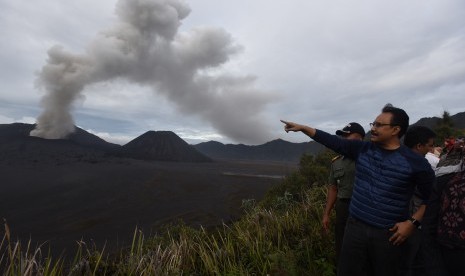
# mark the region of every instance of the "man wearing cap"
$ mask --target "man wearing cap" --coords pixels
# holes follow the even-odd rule
[[[330,214],[334,206],[336,211],[335,234],[336,264],[339,258],[345,227],[349,213],[349,209],[350,199],[352,195],[353,184],[355,175],[355,162],[351,159],[340,155],[335,157],[332,161],[330,172],[326,206],[323,215],[322,223],[325,230],[327,233],[329,230]],[[351,122],[342,129],[336,131],[336,135],[348,140],[364,140],[365,132],[362,126],[355,122]]]

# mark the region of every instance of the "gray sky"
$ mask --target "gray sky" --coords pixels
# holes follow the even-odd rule
[[[440,116],[445,109],[452,114],[465,111],[465,3],[461,0],[308,1],[300,0],[273,1],[153,0],[103,0],[97,1],[43,0],[39,1],[1,0],[0,8],[0,123],[25,122],[34,123],[38,117],[43,127],[39,132],[50,137],[65,132],[71,122],[112,142],[124,143],[149,130],[172,130],[190,143],[214,140],[226,143],[260,144],[278,138],[295,142],[308,141],[303,134],[286,134],[279,119],[301,122],[331,132],[351,121],[359,121],[368,131],[368,125],[379,113],[384,104],[391,103],[406,110],[412,123],[423,117]]]

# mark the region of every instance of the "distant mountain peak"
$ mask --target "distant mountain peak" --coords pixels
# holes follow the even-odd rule
[[[291,142],[284,140],[280,138],[273,140],[266,143],[263,145],[270,144],[287,144],[291,143]]]
[[[130,142],[123,146],[109,143],[97,136],[77,127],[75,131],[66,137],[66,139],[56,139],[52,140],[35,137],[31,137],[29,133],[35,126],[31,124],[17,123],[12,124],[0,124],[0,139],[2,152],[12,152],[16,149],[23,149],[23,153],[14,155],[21,159],[26,158],[32,160],[47,158],[47,160],[58,160],[65,159],[69,161],[73,159],[78,160],[82,159],[80,156],[94,155],[104,159],[104,153],[114,156],[150,160],[187,162],[207,162],[212,160],[199,152],[193,147],[189,145],[172,131],[148,131]]]
[[[131,141],[128,143],[130,143],[136,140],[151,140],[156,139],[154,140],[163,139],[174,139],[178,140],[178,139],[182,140],[180,137],[173,132],[171,131],[158,131],[150,130],[137,137]]]
[[[56,140],[67,141],[72,142],[80,146],[88,147],[104,151],[110,151],[115,150],[121,146],[114,144],[108,142],[103,139],[80,128],[76,127],[74,132],[70,134],[64,139],[53,139]],[[0,125],[0,138],[12,141],[14,139],[18,139],[25,140],[35,138],[39,140],[48,140],[43,138],[37,137],[31,137],[30,132],[35,128],[35,124],[19,123],[14,123],[10,124],[4,124]]]
[[[146,132],[143,135],[172,135],[177,136],[174,132],[165,130],[161,130],[157,131],[153,130],[150,130]]]
[[[208,162],[212,160],[201,153],[182,139],[172,131],[153,131],[148,131],[123,146],[123,154],[134,158],[150,160],[177,161],[184,162]]]

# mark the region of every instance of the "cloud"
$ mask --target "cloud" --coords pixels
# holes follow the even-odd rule
[[[76,54],[66,50],[60,46],[55,46],[48,50],[48,60],[39,73],[37,86],[47,91],[41,102],[44,110],[37,119],[38,125],[31,135],[54,139],[64,137],[74,130],[75,123],[71,111],[77,102],[84,100],[83,91],[92,84],[123,79],[136,84],[148,86],[156,93],[162,95],[177,107],[177,111],[189,116],[198,116],[222,134],[238,141],[258,142],[270,137],[269,128],[261,116],[264,109],[273,99],[269,94],[254,88],[255,76],[236,76],[223,71],[222,66],[241,50],[226,31],[216,28],[199,27],[186,32],[178,32],[181,21],[188,16],[190,9],[183,1],[173,0],[161,0],[141,1],[121,0],[117,3],[116,11],[119,21],[112,27],[100,33],[89,45],[85,54]]]
[[[46,67],[52,59],[46,54],[56,43],[63,47],[51,55],[56,60],[60,51],[69,58],[82,58],[91,65],[73,64],[83,72],[91,71],[88,81],[69,106],[69,112],[77,124],[102,132],[137,136],[148,130],[171,130],[188,129],[194,132],[219,135],[211,137],[222,142],[261,143],[278,138],[299,142],[308,141],[306,136],[284,134],[279,118],[311,125],[331,132],[351,121],[358,121],[366,128],[387,101],[406,109],[413,122],[423,117],[440,116],[445,109],[453,114],[463,111],[464,91],[465,2],[459,0],[405,1],[398,0],[384,1],[291,1],[239,1],[188,0],[193,11],[175,21],[168,10],[165,18],[136,21],[130,11],[142,1],[126,2],[124,20],[120,12],[114,13],[116,0],[91,1],[45,0],[38,3],[7,0],[0,2],[0,24],[9,27],[0,29],[4,44],[0,44],[0,114],[12,119],[39,115],[38,103],[40,96],[51,94],[42,86],[41,92],[34,88],[34,72]],[[138,37],[148,38],[138,31],[143,28],[163,33],[152,35],[152,40],[139,40],[140,44],[131,43]],[[227,45],[214,58],[204,54],[209,47],[221,47],[222,40]],[[141,15],[150,17],[157,1],[146,1],[148,6]],[[236,117],[243,104],[247,108],[240,120]],[[186,80],[192,80],[193,88],[185,93]],[[143,27],[143,22],[151,22],[158,27]],[[212,33],[219,35],[217,39],[211,40]],[[229,91],[239,91],[235,97]],[[172,4],[179,1],[164,1]]]
[[[3,124],[9,124],[15,122],[15,119],[11,118],[6,116],[0,115],[0,123]]]
[[[36,120],[34,117],[27,117],[27,116],[19,118],[13,118],[6,116],[0,115],[0,124],[9,124],[18,122],[19,123],[34,124]]]

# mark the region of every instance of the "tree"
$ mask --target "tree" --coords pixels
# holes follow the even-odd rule
[[[463,135],[463,131],[460,130],[455,128],[451,117],[448,111],[444,111],[442,117],[438,122],[434,130],[435,130],[437,136],[436,139],[436,144],[441,145],[445,144],[444,143],[445,139],[452,137],[457,137]]]

